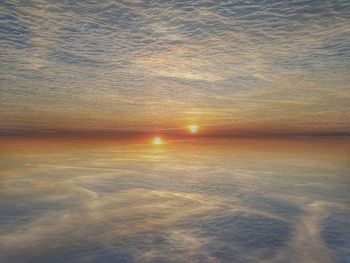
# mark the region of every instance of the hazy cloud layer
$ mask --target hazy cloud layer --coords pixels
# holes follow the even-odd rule
[[[348,73],[350,69],[350,4],[348,0],[326,1],[134,1],[1,1],[1,51],[0,122],[2,130],[22,128],[45,129],[137,128],[172,127],[182,125],[189,121],[197,121],[202,124],[232,127],[265,123],[272,127],[300,127],[306,129],[348,129],[350,97],[350,78]],[[204,114],[185,114],[194,111]]]

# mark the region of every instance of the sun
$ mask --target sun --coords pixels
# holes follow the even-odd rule
[[[164,143],[163,142],[160,136],[157,136],[153,138],[152,143],[152,144],[156,145],[160,145]]]
[[[193,134],[197,133],[199,129],[199,126],[197,125],[189,125],[188,128],[189,132]]]

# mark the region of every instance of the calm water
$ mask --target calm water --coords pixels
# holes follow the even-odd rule
[[[350,262],[350,142],[343,140],[300,140],[296,141],[248,140],[228,140],[168,141],[166,145],[155,146],[144,140],[88,139],[4,139],[0,140],[0,262],[127,262],[340,262]]]

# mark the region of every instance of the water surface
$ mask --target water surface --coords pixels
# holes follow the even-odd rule
[[[327,140],[308,139],[290,140],[226,140],[222,139],[168,140],[166,144],[158,146],[152,145],[147,140],[104,138],[1,138],[0,147],[0,262],[7,262],[153,262],[346,262],[350,262],[350,164],[350,142],[341,139]]]

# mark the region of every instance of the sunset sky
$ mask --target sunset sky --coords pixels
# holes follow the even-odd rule
[[[349,0],[329,1],[174,1],[68,1],[1,1],[0,60],[0,130],[2,134],[34,133],[95,132],[138,132],[175,131],[189,125],[199,125],[202,131],[225,134],[252,132],[294,133],[350,132],[350,4]]]

